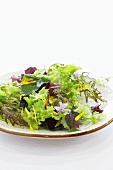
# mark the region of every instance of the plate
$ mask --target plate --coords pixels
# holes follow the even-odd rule
[[[10,124],[5,123],[7,122],[0,121],[0,130],[7,133],[17,135],[31,137],[49,138],[66,138],[78,136],[89,134],[97,131],[102,129],[107,126],[111,123],[113,122],[113,92],[110,85],[106,89],[104,95],[106,99],[107,97],[107,105],[104,110],[104,112],[106,115],[106,119],[96,124],[92,125],[88,127],[83,128],[79,131],[69,132],[65,130],[58,131],[42,130],[37,130],[31,131],[26,127],[20,127],[18,126],[14,127]],[[20,72],[15,72],[7,74],[4,75],[0,77],[0,84],[7,83],[9,82],[11,76],[13,75],[17,76],[24,72],[22,71],[18,71]]]

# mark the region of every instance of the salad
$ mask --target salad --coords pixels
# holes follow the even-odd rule
[[[103,103],[107,102],[102,95],[102,94],[97,87],[101,86],[105,84],[89,76],[89,73],[85,72],[78,73],[83,70],[79,66],[68,64],[67,65],[63,64],[56,63],[47,68],[39,69],[35,67],[30,67],[25,70],[22,74],[17,77],[13,74],[8,83],[0,85],[0,120],[4,121],[8,123],[12,124],[12,126],[18,126],[28,127],[31,131],[36,130],[45,129],[54,130],[62,130],[75,131],[80,130],[80,127],[84,125],[90,125],[95,124],[101,121],[106,118],[104,111]]]

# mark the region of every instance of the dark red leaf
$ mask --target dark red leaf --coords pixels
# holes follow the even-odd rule
[[[49,82],[44,85],[48,90],[49,88],[49,90],[50,95],[54,95],[53,94],[54,89],[56,89],[60,88],[60,85],[59,84],[55,84],[50,82]]]
[[[48,118],[47,120],[46,118],[47,125],[48,123],[48,127],[50,130],[54,130],[55,126],[57,122],[58,121],[53,118]]]
[[[81,124],[81,120],[77,120],[76,122],[75,118],[78,114],[79,113],[73,111],[71,112],[70,113],[66,115],[66,121],[67,125],[71,128],[69,129],[78,128],[79,128],[79,127],[82,123]]]
[[[18,81],[16,82],[21,83],[22,79],[24,75],[25,74],[21,74],[21,76],[15,77],[17,76],[12,76],[11,78],[12,82]]]
[[[35,67],[31,67],[27,68],[25,71],[24,69],[25,73],[26,74],[32,74],[38,69]]]
[[[19,83],[21,83],[22,79],[24,75],[24,74],[19,75],[21,76],[15,77],[17,76],[12,76],[11,78],[12,82],[17,81]],[[26,74],[32,74],[38,69],[35,67],[31,67],[27,68],[25,71],[24,69],[25,73]]]
[[[100,110],[100,105],[96,105],[98,106],[92,106],[91,109],[94,113],[95,111],[101,113],[104,111],[101,109]]]

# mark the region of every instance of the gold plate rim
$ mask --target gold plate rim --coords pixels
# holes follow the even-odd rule
[[[59,134],[46,134],[32,133],[19,132],[11,130],[10,130],[0,127],[0,131],[10,134],[15,135],[29,137],[33,137],[37,138],[35,137],[42,138],[64,138],[75,137],[85,135],[90,134],[94,132],[98,131],[104,128],[113,122],[113,118],[112,118],[103,124],[97,127],[93,128],[89,130],[79,131],[79,133],[73,133]]]

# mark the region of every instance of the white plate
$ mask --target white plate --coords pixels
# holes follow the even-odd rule
[[[10,124],[5,123],[7,122],[0,121],[0,130],[7,133],[23,136],[35,137],[48,138],[60,138],[73,137],[77,136],[84,135],[95,132],[105,127],[111,123],[112,121],[113,123],[113,90],[112,92],[111,88],[107,87],[105,92],[104,93],[105,98],[107,98],[107,105],[104,110],[104,112],[106,115],[106,119],[96,124],[90,126],[84,129],[79,131],[69,132],[65,130],[58,131],[42,130],[37,130],[31,131],[26,127],[17,127],[19,126],[14,127]],[[17,76],[21,74],[23,72],[21,71],[17,72],[15,72],[4,75],[0,77],[0,84],[9,82],[11,76],[13,75]]]

